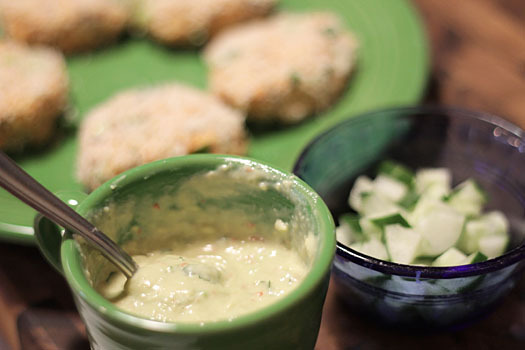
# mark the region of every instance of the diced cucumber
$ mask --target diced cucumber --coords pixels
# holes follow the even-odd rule
[[[407,228],[411,227],[408,221],[402,213],[396,213],[392,214],[381,217],[374,218],[370,219],[372,223],[381,228],[383,228],[388,225],[391,225],[398,224],[402,226]]]
[[[474,180],[468,179],[451,190],[452,173],[447,168],[421,169],[415,174],[406,167],[390,161],[381,163],[378,176],[373,180],[365,176],[358,177],[350,194],[349,199],[350,206],[358,212],[359,216],[341,216],[337,234],[340,242],[366,254],[384,260],[389,259],[397,263],[430,266],[448,266],[474,264],[504,253],[509,241],[508,233],[509,224],[503,213],[496,211],[481,215],[481,210],[487,199],[487,195]],[[451,281],[450,286],[470,287],[474,285],[472,280]]]
[[[357,215],[345,214],[339,218],[339,225],[336,229],[336,237],[339,242],[347,246],[357,242],[363,241],[365,238],[362,232],[361,228],[359,224],[359,218]]]
[[[503,213],[499,211],[492,211],[483,215],[482,218],[486,221],[488,226],[487,229],[491,234],[506,235],[508,231],[509,227],[509,223],[507,219]]]
[[[349,226],[345,224],[342,224],[337,227],[336,228],[336,240],[344,245],[349,246],[356,241],[353,237],[354,236]]]
[[[392,225],[385,226],[385,242],[388,253],[392,262],[403,264],[409,264],[413,262],[419,252],[422,236],[412,229],[399,224],[394,224]]]
[[[417,192],[412,190],[413,191],[408,191],[406,194],[398,203],[401,207],[407,210],[413,210],[416,205],[417,204],[420,197],[420,196]]]
[[[451,187],[452,176],[450,171],[445,168],[430,168],[428,169],[421,169],[416,172],[415,183],[417,193],[423,194],[432,198],[440,199],[449,194]]]
[[[430,266],[434,260],[433,258],[425,257],[418,257],[413,261],[412,265],[423,266]]]
[[[400,207],[393,202],[375,192],[372,192],[362,198],[361,207],[359,213],[365,216],[372,217],[376,218],[400,212]]]
[[[457,247],[467,254],[471,254],[479,250],[479,239],[482,235],[481,233],[485,229],[485,225],[481,222],[477,220],[474,220],[466,222],[464,229],[457,243]]]
[[[504,253],[509,241],[508,236],[504,235],[493,235],[480,238],[478,243],[479,247],[479,251],[485,255],[490,259],[498,256]]]
[[[481,237],[496,235],[507,236],[508,228],[509,224],[505,216],[500,211],[492,211],[478,218],[467,221],[464,231],[458,243],[458,248],[468,254],[472,253],[479,250],[479,241]]]
[[[410,189],[414,185],[414,181],[415,175],[411,170],[404,166],[398,163],[391,161],[384,161],[379,165],[378,174],[384,174],[401,182],[408,186]]]
[[[357,211],[361,211],[362,198],[364,193],[368,193],[372,191],[374,187],[372,180],[366,176],[363,175],[358,177],[355,181],[349,196],[348,200],[350,207]]]
[[[468,179],[455,188],[447,199],[448,203],[457,210],[465,215],[474,216],[479,215],[483,206],[487,200],[487,195],[474,180]]]
[[[411,226],[415,226],[419,221],[422,218],[429,216],[435,210],[436,206],[439,206],[443,203],[433,198],[421,197],[416,204],[414,208],[408,215],[408,220]]]
[[[401,200],[405,195],[408,191],[407,185],[389,176],[385,175],[379,175],[373,180],[374,189],[373,191],[386,198],[393,202],[397,202]]]
[[[373,239],[382,240],[383,232],[381,227],[374,224],[369,218],[365,217],[364,217],[359,220],[360,227],[362,228],[363,235],[364,235],[366,239]]]
[[[441,202],[435,202],[433,206],[429,206],[427,209],[433,208],[429,215],[421,216],[414,227],[416,231],[422,235],[423,239],[421,246],[421,256],[436,256],[441,254],[454,245],[460,238],[465,220],[465,216],[459,213],[452,208]]]
[[[359,232],[363,232],[359,223],[360,218],[359,215],[352,214],[346,213],[347,214],[342,214],[339,218],[339,222],[340,224],[344,223],[349,225],[353,231]]]
[[[432,264],[432,266],[442,267],[443,266],[452,266],[463,265],[467,260],[467,256],[460,251],[456,247],[451,247],[442,254],[437,258],[436,258]]]
[[[488,259],[487,256],[482,253],[477,251],[473,253],[468,256],[467,257],[464,264],[472,264],[482,262],[487,260]]]
[[[387,251],[385,247],[382,242],[376,239],[371,239],[371,240],[350,245],[350,249],[351,248],[363,254],[382,260],[388,260],[389,258]]]

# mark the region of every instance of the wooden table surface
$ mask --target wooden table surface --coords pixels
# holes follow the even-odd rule
[[[432,73],[425,102],[442,103],[482,110],[502,116],[525,129],[525,0],[414,0],[414,5],[419,9],[427,30],[432,51]],[[42,258],[36,248],[0,243],[0,349],[88,349],[85,330],[76,312],[67,286],[61,277]],[[512,293],[494,313],[467,329],[452,333],[417,336],[412,333],[394,332],[365,322],[346,311],[330,288],[323,314],[323,319],[316,350],[380,349],[499,349],[525,349],[525,277]]]

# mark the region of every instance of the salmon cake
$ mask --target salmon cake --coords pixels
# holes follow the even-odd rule
[[[68,76],[65,61],[61,53],[50,48],[32,47],[9,41],[0,41],[0,149],[7,151],[21,151],[27,146],[40,146],[48,142],[53,135],[56,128],[56,120],[65,110],[68,100]]]
[[[267,19],[258,20],[236,26],[224,31],[211,41],[205,50],[204,57],[209,69],[208,83],[211,91],[226,102],[248,114],[248,119],[261,122],[277,122],[285,124],[296,123],[327,108],[335,102],[345,87],[356,62],[358,42],[353,34],[347,30],[338,16],[332,13],[317,12],[313,13],[282,13]]]
[[[131,13],[130,0],[0,0],[0,23],[6,35],[12,39],[30,44],[37,44],[55,47],[66,53],[75,53],[90,50],[112,42],[126,29]]]
[[[159,86],[140,89],[133,89],[121,92],[90,111],[81,123],[79,134],[79,149],[77,157],[77,178],[88,190],[92,190],[116,175],[126,170],[152,161],[175,156],[179,156],[202,151],[225,154],[244,154],[247,140],[244,124],[245,116],[238,111],[228,106],[212,95],[198,89],[177,84],[168,84]]]
[[[169,45],[200,46],[209,38],[230,25],[268,14],[274,7],[278,0],[146,0],[134,0],[134,26],[160,42]]]

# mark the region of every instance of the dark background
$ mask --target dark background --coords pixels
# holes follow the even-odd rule
[[[432,71],[425,102],[455,105],[497,114],[525,129],[525,0],[414,0],[414,5],[419,9],[426,27],[431,47]],[[0,243],[0,349],[88,349],[84,328],[74,308],[68,288],[64,281],[42,258],[36,248]],[[317,350],[378,349],[499,349],[525,349],[525,278],[521,283],[494,313],[464,331],[422,335],[415,333],[386,330],[370,324],[345,311],[330,288],[325,306]]]

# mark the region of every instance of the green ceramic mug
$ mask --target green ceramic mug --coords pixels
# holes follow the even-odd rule
[[[309,266],[308,273],[302,282],[288,294],[266,307],[232,319],[205,323],[165,323],[142,318],[122,311],[100,295],[93,287],[112,267],[102,256],[69,232],[62,232],[44,217],[35,218],[35,232],[39,246],[47,259],[61,271],[70,286],[79,312],[86,325],[92,349],[313,349],[318,334],[335,246],[334,224],[329,211],[318,195],[307,185],[296,177],[260,162],[240,157],[202,154],[179,157],[155,162],[132,169],[107,182],[83,199],[68,199],[69,204],[81,203],[74,209],[89,219],[132,255],[145,243],[165,240],[167,236],[145,235],[132,228],[145,224],[151,227],[159,226],[159,232],[166,232],[166,225],[178,225],[177,221],[186,216],[176,214],[185,208],[178,203],[170,203],[170,199],[186,191],[193,212],[202,209],[202,215],[194,216],[208,225],[214,222],[224,225],[235,225],[249,219],[262,232],[270,232],[277,218],[292,223],[289,233],[279,238],[298,252]],[[218,182],[206,173],[232,170],[232,175],[224,177]],[[159,200],[168,210],[161,215],[157,213]],[[166,219],[173,214],[177,218],[174,222]]]

